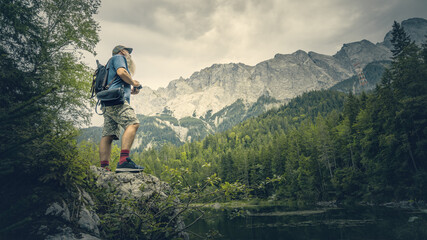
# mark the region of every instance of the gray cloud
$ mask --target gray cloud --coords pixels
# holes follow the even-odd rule
[[[427,5],[424,0],[326,0],[322,1],[312,0],[177,0],[123,0],[119,2],[104,0],[97,18],[101,25],[101,40],[96,49],[99,54],[96,58],[106,62],[111,55],[111,49],[119,43],[134,47],[133,56],[138,65],[135,78],[153,88],[166,86],[168,82],[181,76],[188,77],[194,72],[216,63],[241,62],[251,65],[273,57],[277,53],[291,53],[299,49],[326,54],[334,54],[345,43],[366,39],[375,43],[382,41],[385,34],[389,31],[394,20],[400,21],[413,17],[427,18]],[[89,56],[87,61],[91,64],[92,60]]]
[[[217,1],[211,1],[189,0],[184,1],[164,0],[145,0],[141,1],[123,0],[118,4],[114,1],[104,1],[100,17],[106,20],[130,25],[134,25],[154,31],[170,37],[183,37],[187,39],[196,38],[208,31],[212,28],[211,16],[216,11]]]

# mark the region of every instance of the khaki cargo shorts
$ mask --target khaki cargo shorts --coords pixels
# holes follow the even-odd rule
[[[105,106],[104,123],[102,137],[107,136],[112,136],[114,140],[118,140],[120,135],[120,130],[119,126],[125,129],[129,126],[134,124],[139,123],[139,121],[136,116],[134,109],[131,107],[127,101],[123,105]]]

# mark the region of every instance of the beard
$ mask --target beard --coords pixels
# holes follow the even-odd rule
[[[135,63],[132,58],[131,55],[126,54],[125,57],[127,61],[129,71],[130,71],[131,76],[134,76],[136,70],[136,66]]]

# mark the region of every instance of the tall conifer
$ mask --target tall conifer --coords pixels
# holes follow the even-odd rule
[[[392,37],[391,42],[394,48],[394,49],[391,50],[393,54],[393,58],[397,57],[403,50],[406,47],[411,43],[410,38],[406,33],[401,25],[395,21],[392,27]]]

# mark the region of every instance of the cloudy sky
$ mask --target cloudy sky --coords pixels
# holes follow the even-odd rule
[[[96,17],[101,26],[99,43],[96,48],[97,57],[88,57],[84,60],[95,67],[94,60],[96,58],[105,63],[111,55],[112,48],[116,45],[123,44],[134,48],[133,57],[138,67],[134,78],[150,88],[166,87],[169,82],[180,77],[189,78],[191,74],[215,63],[239,62],[252,65],[274,57],[275,53],[289,54],[297,50],[312,51],[323,54],[332,55],[340,49],[342,44],[367,39],[374,43],[382,42],[385,35],[391,28],[394,20],[400,22],[408,18],[417,17],[427,18],[427,0],[220,0],[130,0],[112,1],[104,0]]]

